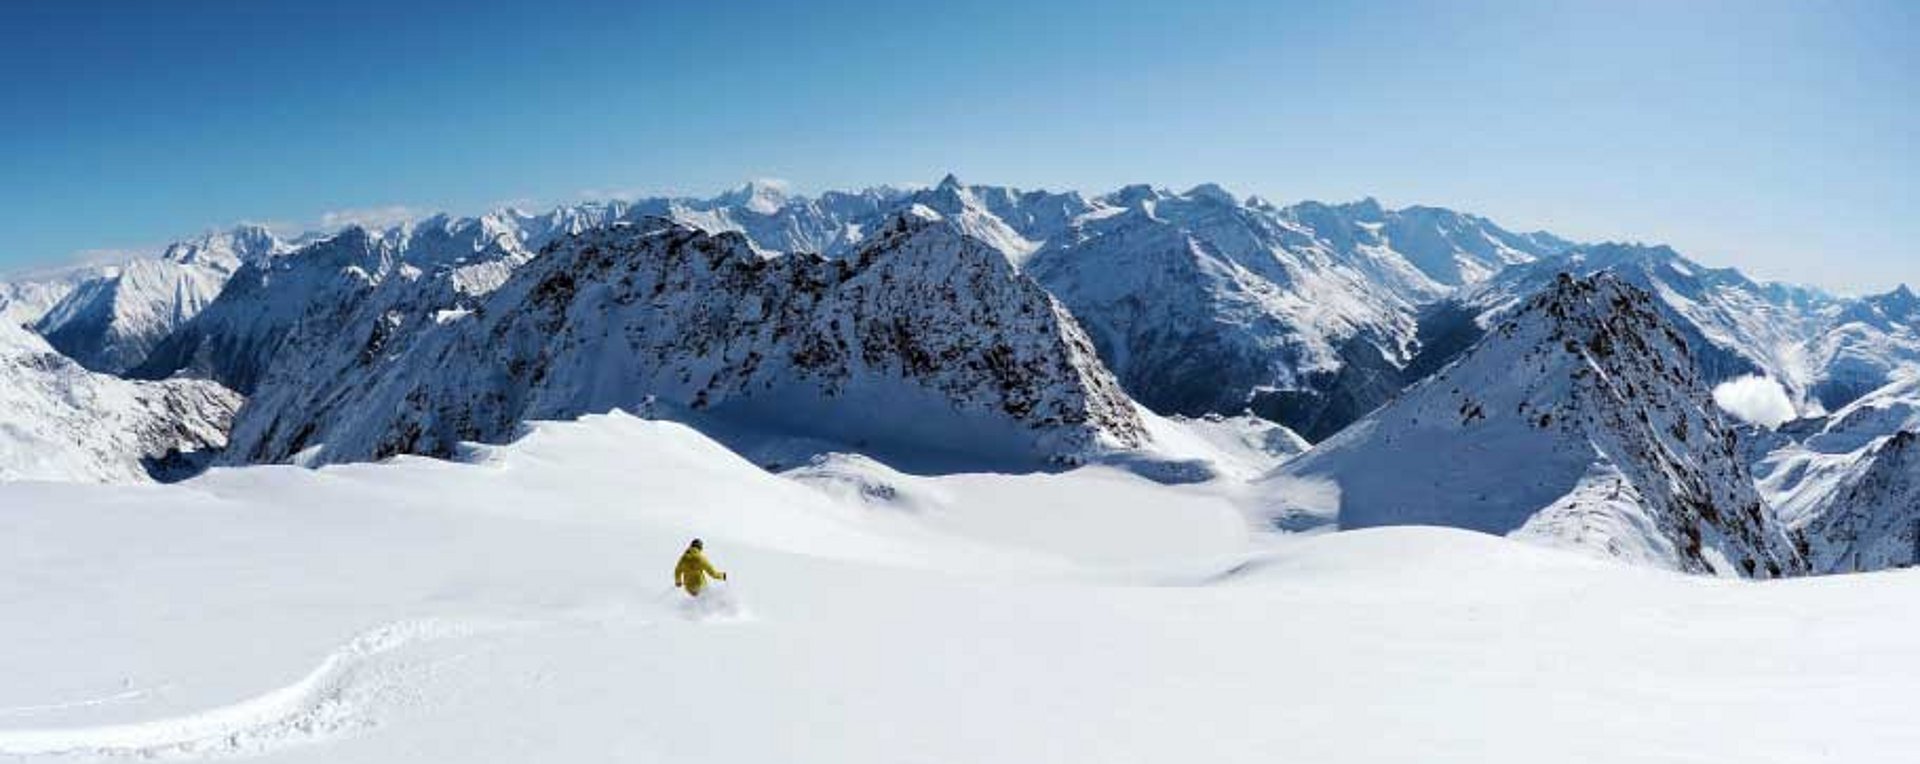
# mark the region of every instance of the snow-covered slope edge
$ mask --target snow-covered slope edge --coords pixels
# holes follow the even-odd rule
[[[713,234],[663,220],[598,228],[553,244],[471,311],[396,334],[383,325],[358,329],[383,333],[368,354],[370,338],[354,332],[307,339],[308,344],[279,354],[283,365],[315,358],[361,358],[359,363],[315,376],[297,366],[275,366],[237,419],[229,462],[343,462],[405,454],[448,455],[463,441],[501,442],[530,419],[562,419],[619,408],[648,409],[698,421],[717,434],[743,429],[830,442],[911,466],[958,463],[1035,466],[1079,460],[1109,449],[1140,447],[1148,437],[1139,416],[1070,316],[1036,284],[1017,273],[1002,253],[923,207],[877,230],[858,251],[838,261],[805,254],[766,256],[738,233]]]
[[[189,470],[209,452],[223,446],[229,421],[240,402],[239,396],[213,383],[198,381],[133,382],[89,371],[55,352],[40,338],[19,327],[0,322],[0,481],[41,480],[92,482],[122,482],[166,478]]]
[[[1680,334],[1663,318],[1649,294],[1606,274],[1581,279],[1565,276],[1514,311],[1463,357],[1340,435],[1267,477],[1272,512],[1335,517],[1342,528],[1424,524],[1451,526],[1573,547],[1631,561],[1698,573],[1774,577],[1802,572],[1806,565],[1760,495],[1740,458],[1734,429],[1713,404]]]

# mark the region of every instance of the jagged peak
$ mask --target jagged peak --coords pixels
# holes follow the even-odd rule
[[[1353,215],[1363,220],[1372,221],[1379,220],[1387,214],[1387,210],[1383,206],[1375,197],[1368,195],[1359,200],[1339,205],[1339,209],[1346,214]]]
[[[1197,185],[1187,191],[1184,196],[1191,198],[1207,200],[1230,206],[1238,206],[1241,202],[1236,196],[1219,185],[1209,182]]]
[[[1653,300],[1650,294],[1622,279],[1619,275],[1609,271],[1602,271],[1583,276],[1564,271],[1557,276],[1552,286],[1535,297],[1529,305],[1531,309],[1549,309],[1557,315],[1567,316],[1605,314],[1629,304],[1648,305]],[[1551,310],[1554,306],[1561,306],[1562,310]]]
[[[1907,284],[1902,283],[1892,290],[1875,298],[1878,302],[1898,304],[1912,304],[1920,300]]]
[[[749,181],[733,190],[723,194],[716,201],[729,206],[736,206],[751,212],[763,215],[772,215],[798,198],[792,196],[790,185],[787,181],[775,178],[757,178]]]
[[[243,223],[224,229],[209,230],[197,237],[171,243],[156,259],[184,264],[197,264],[211,257],[232,257],[244,263],[272,256],[285,248],[285,244],[266,226],[255,223]]]
[[[1150,211],[1149,207],[1155,202],[1163,198],[1163,194],[1148,184],[1130,184],[1113,192],[1105,198],[1108,202],[1117,206]]]

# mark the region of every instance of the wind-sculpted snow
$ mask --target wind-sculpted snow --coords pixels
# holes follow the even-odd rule
[[[1805,567],[1780,523],[1758,495],[1740,457],[1734,428],[1713,405],[1682,335],[1663,317],[1654,297],[1609,275],[1581,279],[1565,276],[1509,314],[1460,359],[1337,437],[1285,465],[1267,480],[1271,510],[1282,522],[1303,514],[1334,518],[1342,528],[1422,524],[1451,526],[1522,538],[1690,572],[1769,577],[1800,573]]]
[[[835,442],[860,450],[1032,467],[1145,443],[1141,420],[1071,317],[1037,285],[1017,273],[1002,253],[923,207],[877,230],[859,250],[837,261],[804,254],[765,256],[737,233],[712,234],[660,220],[648,225],[617,224],[558,241],[469,311],[420,320],[425,304],[340,323],[353,331],[303,334],[268,375],[236,423],[230,461],[352,461],[408,453],[447,456],[463,441],[498,442],[513,437],[522,421],[573,417],[622,407],[676,412],[723,429],[731,425]]]
[[[226,430],[240,397],[216,384],[198,381],[132,382],[84,369],[20,327],[0,323],[0,481],[41,480],[92,482],[122,482],[174,477],[191,470],[226,442]]]

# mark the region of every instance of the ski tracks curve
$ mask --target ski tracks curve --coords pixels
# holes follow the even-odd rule
[[[418,681],[465,655],[408,661],[404,654],[408,649],[430,643],[527,630],[540,625],[537,621],[422,619],[392,623],[368,630],[327,654],[313,670],[294,683],[236,703],[181,716],[105,726],[16,730],[0,729],[0,759],[34,756],[100,758],[199,758],[252,754],[316,741],[373,725],[376,710],[406,701]]]

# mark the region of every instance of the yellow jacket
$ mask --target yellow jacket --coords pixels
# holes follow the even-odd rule
[[[722,580],[726,579],[725,573],[718,570],[711,564],[700,549],[690,547],[680,557],[674,569],[675,586],[682,586],[692,593],[697,593],[704,587],[708,576]]]

